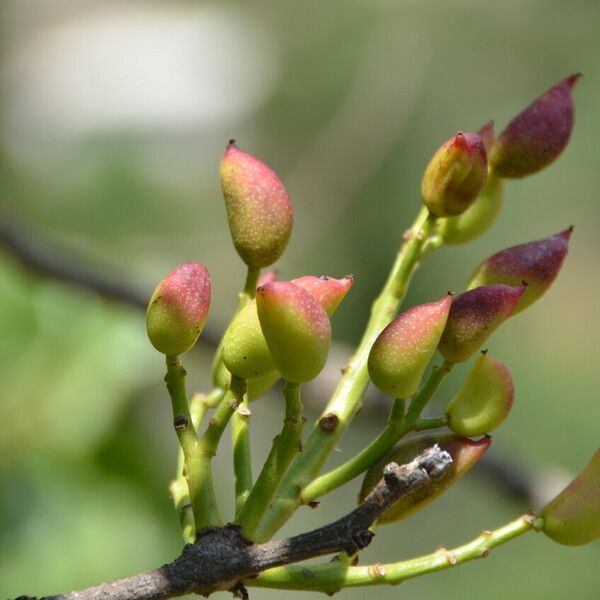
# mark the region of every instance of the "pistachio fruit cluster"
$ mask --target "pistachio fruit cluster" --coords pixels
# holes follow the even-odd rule
[[[358,503],[362,503],[380,481],[389,462],[407,463],[435,444],[450,456],[451,466],[443,476],[402,496],[378,519],[381,525],[405,518],[442,495],[490,449],[492,433],[507,419],[515,397],[515,386],[508,366],[486,350],[495,330],[542,298],[559,274],[568,252],[573,227],[554,235],[500,250],[475,267],[465,289],[454,294],[439,289],[439,299],[398,311],[412,275],[430,253],[446,244],[464,244],[487,232],[501,211],[506,179],[523,178],[544,169],[557,158],[569,142],[574,118],[572,91],[580,75],[573,75],[556,84],[515,117],[497,137],[490,122],[474,133],[460,131],[437,149],[423,173],[421,192],[424,208],[407,235],[387,282],[375,303],[358,350],[342,371],[340,382],[331,400],[305,440],[300,386],[316,378],[326,365],[332,341],[330,318],[354,284],[354,278],[307,275],[281,280],[274,271],[259,272],[281,258],[292,233],[292,206],[283,183],[271,168],[230,141],[219,166],[225,211],[234,247],[249,270],[238,308],[222,336],[214,361],[213,391],[201,397],[200,408],[188,399],[179,356],[194,346],[207,319],[212,286],[206,266],[186,262],[167,275],[158,285],[147,307],[147,331],[152,345],[167,358],[167,383],[173,404],[175,425],[183,450],[173,495],[177,508],[191,506],[193,511],[179,514],[196,536],[202,528],[221,525],[212,478],[211,462],[224,429],[231,419],[236,498],[235,523],[249,540],[259,542],[269,539],[303,502],[314,506],[317,499],[358,476],[364,477]],[[535,527],[560,544],[579,545],[600,537],[600,455],[598,451],[578,478],[542,510]],[[369,381],[391,402],[387,426],[366,448],[330,472],[319,472],[357,412]],[[256,481],[252,476],[249,440],[249,402],[265,395],[281,378],[285,408],[283,425]],[[455,394],[436,417],[433,398],[455,365],[473,359],[473,364]],[[201,436],[200,418],[213,407],[215,411]]]

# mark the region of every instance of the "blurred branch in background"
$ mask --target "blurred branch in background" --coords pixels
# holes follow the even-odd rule
[[[9,220],[5,217],[0,223],[0,245],[25,268],[40,276],[72,285],[97,295],[105,299],[127,305],[145,311],[147,304],[147,295],[123,282],[114,281],[109,278],[92,274],[90,269],[66,257],[66,253],[51,250],[42,242],[32,243],[31,237],[16,220]],[[495,486],[502,495],[526,508],[538,507],[554,496],[569,479],[569,474],[560,472],[554,468],[543,469],[541,474],[535,477],[525,469],[506,457],[499,456],[493,457],[487,455],[480,461],[478,468],[474,470],[480,480]],[[312,385],[304,402],[316,412],[325,403],[323,388],[318,385]],[[377,414],[386,415],[388,407],[380,393],[371,390],[369,405],[373,408],[368,413],[373,416]],[[218,342],[217,334],[205,330],[199,341],[206,346],[216,349]],[[335,365],[329,364],[324,375],[325,381],[333,380],[337,376],[338,370]],[[347,353],[340,351],[338,355]]]
[[[309,210],[295,216],[304,231],[303,236],[295,241],[296,247],[309,248],[334,228],[361,188],[378,169],[402,138],[421,93],[429,71],[428,66],[435,47],[431,40],[424,41],[417,32],[405,27],[399,33],[397,23],[391,22],[383,14],[376,19],[362,53],[359,58],[349,87],[330,119],[317,133],[291,172],[285,179],[291,189],[301,190],[304,197],[320,205],[320,218],[316,220]],[[372,65],[395,64],[402,73],[402,77],[393,77],[387,69],[374,69]]]

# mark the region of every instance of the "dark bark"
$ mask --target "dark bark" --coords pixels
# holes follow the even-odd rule
[[[205,529],[199,536],[195,544],[186,544],[181,555],[173,562],[151,571],[76,592],[44,597],[45,600],[158,600],[191,593],[207,595],[220,590],[243,591],[243,580],[254,577],[268,568],[285,565],[311,558],[342,551],[351,555],[368,546],[374,534],[369,529],[382,513],[400,497],[440,477],[452,462],[450,455],[435,446],[424,452],[409,464],[400,466],[393,462],[385,468],[383,477],[364,502],[351,512],[335,522],[309,532],[285,539],[256,544],[244,540],[235,526]],[[19,600],[30,599],[22,595]]]

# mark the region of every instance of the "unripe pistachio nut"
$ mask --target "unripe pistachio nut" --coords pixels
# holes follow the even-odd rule
[[[566,146],[570,138],[574,121],[574,107],[572,95],[573,88],[581,74],[574,74],[552,87],[514,118],[496,140],[489,154],[490,166],[498,176],[508,178],[521,178],[542,170],[556,159]]]
[[[449,403],[446,409],[449,428],[457,434],[465,436],[480,436],[491,432],[503,422],[511,409],[514,397],[514,387],[512,378],[506,365],[499,360],[483,352],[459,390]]]
[[[464,475],[483,455],[491,444],[491,438],[485,437],[477,441],[452,434],[435,434],[406,439],[397,444],[387,455],[367,471],[359,495],[359,503],[362,502],[382,477],[384,467],[389,463],[394,462],[400,465],[408,463],[425,450],[437,444],[440,449],[449,453],[453,461],[446,473],[441,477],[403,496],[399,500],[383,513],[379,520],[381,524],[390,523],[403,519],[424,507],[441,495]]]
[[[192,262],[181,265],[171,272],[159,283],[150,299],[146,314],[146,322],[148,337],[155,348],[164,355],[175,356],[184,353],[194,345],[204,326],[210,305],[211,293],[210,277],[206,268],[201,264]]]
[[[331,342],[331,329],[329,319],[324,309],[309,292],[289,282],[271,282],[257,289],[256,303],[261,327],[277,369],[286,380],[295,383],[302,383],[313,379],[322,369],[327,359]]]
[[[415,306],[401,314],[382,331],[372,346],[368,361],[369,376],[376,387],[385,394],[397,398],[408,398],[416,392],[424,372],[436,349],[445,326],[452,302],[452,297],[448,294],[438,301]]]
[[[446,360],[452,363],[464,362],[477,351],[494,331],[512,314],[527,286],[512,287],[504,285],[491,285],[477,288],[463,293],[453,299],[445,329],[441,337],[439,349]]]
[[[542,510],[540,516],[544,519],[543,532],[553,540],[561,544],[574,546],[587,544],[600,538],[600,448],[581,473],[555,498]]]
[[[252,155],[241,150],[232,141],[228,145],[220,165],[221,184],[224,197],[229,225],[234,245],[242,260],[250,267],[255,269],[265,267],[276,261],[286,248],[292,229],[292,207],[286,190],[277,175],[265,164]]]
[[[557,276],[568,252],[569,241],[572,233],[572,227],[559,234],[546,238],[508,248],[497,253],[483,261],[475,270],[468,285],[468,289],[473,289],[481,286],[493,284],[518,285],[521,281],[526,281],[528,285],[515,311],[518,312],[526,308],[542,296],[551,285]]]
[[[426,169],[422,180],[421,191],[422,199],[429,210],[438,217],[445,217],[458,215],[465,211],[475,200],[484,186],[487,176],[487,155],[481,139],[477,134],[461,132],[446,142],[437,150]]]
[[[351,275],[347,275],[339,279],[328,276],[313,276],[310,275],[290,280],[292,283],[308,291],[321,305],[331,317],[354,283],[354,277]]]
[[[438,219],[436,223],[436,231],[443,239],[446,244],[455,245],[467,243],[481,236],[492,227],[502,207],[503,190],[504,186],[502,179],[492,173],[488,177],[487,181],[477,198],[463,213],[457,216]]]

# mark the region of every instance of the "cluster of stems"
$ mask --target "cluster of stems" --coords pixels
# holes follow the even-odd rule
[[[302,412],[300,385],[288,382],[284,384],[285,413],[283,425],[257,478],[253,484],[249,447],[249,413],[244,381],[232,376],[227,387],[216,387],[211,393],[195,395],[188,404],[185,388],[185,373],[177,357],[167,357],[167,385],[172,401],[175,427],[181,446],[178,472],[170,487],[186,542],[193,542],[198,532],[207,527],[222,525],[213,485],[211,462],[228,421],[232,420],[233,464],[235,479],[235,520],[245,537],[255,542],[270,540],[300,505],[311,503],[360,475],[384,456],[402,438],[410,432],[443,427],[447,421],[445,416],[423,419],[422,411],[453,367],[448,360],[433,368],[418,392],[410,399],[397,398],[393,400],[387,424],[379,436],[364,449],[339,467],[318,476],[323,465],[358,411],[369,381],[367,366],[369,352],[376,338],[398,313],[412,277],[423,257],[423,249],[435,226],[436,218],[427,208],[423,208],[407,232],[383,289],[373,304],[370,317],[361,340],[353,356],[344,369],[337,387],[321,416],[316,420],[306,441],[301,444],[301,436],[306,420]],[[280,567],[265,571],[247,585],[283,589],[332,591],[347,587],[400,582],[406,579],[452,566],[487,554],[492,548],[532,529],[532,517],[525,516],[493,532],[487,532],[465,546],[389,565],[351,566],[342,561],[310,566],[311,577],[306,578],[306,567]],[[259,270],[249,268],[246,283],[239,297],[239,310],[253,297]],[[227,373],[217,352],[213,369],[217,373]],[[204,419],[210,408],[215,408],[201,436]]]
[[[513,385],[507,366],[484,352],[461,389],[441,416],[423,419],[423,411],[455,364],[468,359],[506,318],[541,297],[557,274],[567,251],[571,229],[553,237],[510,248],[487,259],[474,273],[467,292],[454,299],[446,298],[397,317],[415,271],[427,257],[448,243],[463,243],[484,232],[499,212],[502,191],[501,178],[526,176],[554,161],[567,143],[573,120],[571,90],[578,77],[572,76],[552,88],[518,116],[496,140],[490,124],[475,134],[460,132],[438,149],[425,172],[421,192],[424,205],[407,231],[379,296],[375,300],[361,339],[329,401],[305,439],[301,384],[314,377],[324,362],[331,334],[327,316],[338,306],[312,296],[299,281],[267,283],[256,292],[262,268],[280,257],[290,236],[292,215],[286,191],[274,172],[230,142],[221,165],[221,178],[233,242],[248,268],[235,317],[247,313],[255,320],[230,329],[217,349],[213,363],[213,391],[188,400],[184,370],[177,355],[167,354],[166,384],[172,400],[174,424],[181,447],[178,470],[170,488],[186,542],[194,542],[206,528],[223,526],[212,478],[212,462],[227,424],[231,421],[235,499],[234,523],[250,543],[268,542],[303,504],[315,505],[321,497],[378,466],[402,446],[397,444],[407,434],[446,427],[467,437],[487,434],[505,418],[513,401]],[[557,524],[552,534],[544,528],[544,519],[569,511],[574,496],[570,494],[564,502],[560,496],[553,514],[540,517],[526,515],[494,531],[486,531],[467,545],[388,565],[355,566],[349,557],[309,567],[288,566],[269,569],[248,585],[333,592],[344,587],[394,583],[487,555],[491,549],[527,531],[543,529],[550,537],[577,543],[597,535],[574,535]],[[248,385],[264,374],[275,379],[282,375],[285,412],[282,426],[258,475],[254,479],[250,453],[250,417]],[[322,468],[359,411],[369,380],[393,398],[386,426],[367,447],[339,466],[322,474]],[[157,287],[155,347],[172,342],[161,326],[171,312]],[[250,327],[265,373],[250,372],[246,345],[236,346]],[[190,328],[191,315],[205,316],[185,305],[177,321],[186,335],[200,332]],[[290,340],[315,350],[311,360],[294,360],[288,344]],[[444,359],[420,381],[437,346]],[[461,437],[459,444],[479,446],[477,459],[490,443],[487,437],[478,443]],[[583,518],[599,521],[597,501]],[[429,501],[444,489],[431,491]],[[406,361],[407,352],[419,358]],[[232,350],[224,361],[224,347]],[[307,346],[311,334],[317,342]],[[257,333],[257,313],[262,331]]]

